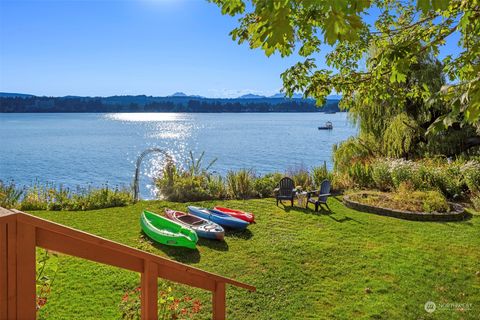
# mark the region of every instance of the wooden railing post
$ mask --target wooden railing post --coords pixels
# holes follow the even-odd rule
[[[212,302],[213,310],[213,319],[216,320],[224,320],[226,317],[226,286],[224,282],[217,281],[215,285],[215,290],[213,293],[213,298]]]
[[[141,276],[141,319],[144,320],[158,319],[158,273],[157,264],[149,260],[145,260],[144,265],[144,270]]]
[[[8,310],[7,308],[8,319],[17,319],[17,256],[16,252],[17,248],[17,224],[16,219],[11,219],[7,224],[7,267],[8,271],[7,276],[7,298]]]
[[[0,223],[0,320],[8,319],[8,266],[7,235],[8,237],[7,228],[8,224]]]
[[[35,227],[28,224],[17,222],[17,241],[16,245],[17,263],[17,268],[16,272],[17,276],[17,319],[36,319],[36,242]]]

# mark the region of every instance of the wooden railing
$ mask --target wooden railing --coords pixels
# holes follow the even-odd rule
[[[213,319],[226,319],[226,283],[254,291],[255,287],[158,256],[84,232],[45,220],[16,210],[8,210],[0,207],[0,319],[35,319],[36,313],[36,246],[73,256],[141,273],[141,311],[142,319],[157,319],[158,297],[158,277],[175,282],[211,291],[213,308]]]

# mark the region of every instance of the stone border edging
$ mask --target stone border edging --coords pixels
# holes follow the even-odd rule
[[[402,219],[418,221],[460,221],[465,219],[466,217],[464,209],[461,205],[454,203],[449,202],[449,205],[452,207],[453,211],[446,213],[441,213],[435,212],[431,213],[406,211],[402,210],[379,207],[364,204],[351,200],[348,195],[343,195],[343,203],[348,207],[359,211],[392,217]]]

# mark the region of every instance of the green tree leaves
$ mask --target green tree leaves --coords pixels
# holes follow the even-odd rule
[[[321,102],[333,89],[343,95],[342,107],[347,109],[353,106],[360,95],[366,102],[380,98],[385,100],[384,108],[388,108],[393,104],[403,103],[409,99],[420,97],[425,101],[434,100],[449,107],[450,115],[439,115],[438,121],[432,121],[431,131],[445,130],[451,126],[469,124],[480,127],[480,96],[479,92],[480,66],[480,0],[425,0],[409,1],[387,0],[258,0],[244,1],[213,0],[221,9],[223,14],[239,16],[239,26],[230,33],[233,39],[240,43],[248,42],[251,48],[261,48],[268,56],[277,53],[285,57],[296,51],[307,59],[291,67],[282,74],[284,89],[288,94],[299,91]],[[456,93],[427,90],[421,85],[410,85],[410,90],[392,90],[388,85],[406,83],[412,68],[424,54],[439,55],[440,49],[454,33],[459,39],[460,54],[447,56],[443,59],[444,71]],[[319,52],[323,43],[332,46],[332,50],[326,57],[326,67],[317,71],[314,55]],[[368,26],[365,18],[373,5],[378,14],[373,24]]]

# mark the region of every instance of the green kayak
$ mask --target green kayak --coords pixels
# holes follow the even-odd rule
[[[140,222],[142,230],[152,239],[159,243],[172,246],[180,246],[195,249],[198,237],[195,231],[154,213],[144,210],[141,215]]]

